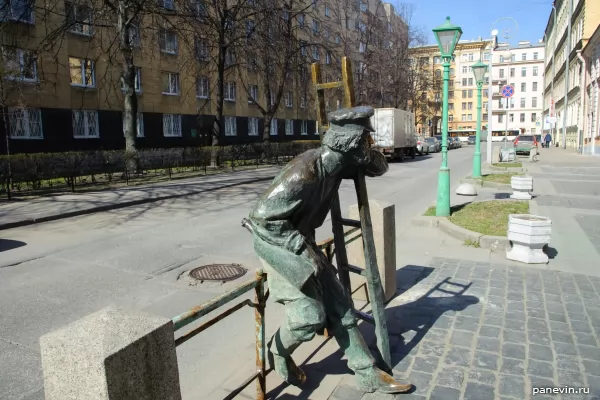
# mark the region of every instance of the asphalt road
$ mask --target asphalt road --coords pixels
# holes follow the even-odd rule
[[[253,275],[259,264],[253,253],[249,234],[240,227],[240,220],[247,215],[255,200],[267,188],[268,182],[238,186],[204,194],[3,231],[1,237],[12,241],[14,247],[0,252],[0,398],[7,400],[26,399],[43,399],[43,385],[38,337],[111,304],[139,309],[170,318],[223,292]],[[253,311],[244,309],[178,348],[180,374],[184,399],[206,399],[218,396],[216,390],[231,377],[252,369],[253,347]],[[396,204],[397,236],[410,228],[410,219],[434,203],[437,189],[437,173],[442,157],[437,153],[390,165],[389,173],[380,178],[368,180],[369,198]],[[192,285],[180,276],[191,268],[215,262],[237,262],[248,268],[246,276],[228,284],[208,284]],[[449,152],[452,188],[469,173],[472,165],[472,146]],[[340,191],[343,213],[356,202],[353,185],[345,183]],[[278,305],[269,304],[267,311],[267,334],[275,329],[282,310]],[[317,233],[320,238],[331,236],[328,223]]]

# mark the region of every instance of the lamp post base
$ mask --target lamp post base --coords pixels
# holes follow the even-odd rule
[[[474,155],[473,162],[473,166],[472,177],[475,178],[481,178],[481,152],[475,152]]]
[[[439,171],[438,178],[438,191],[436,209],[436,216],[440,217],[443,216],[450,216],[450,172],[449,168],[442,167]]]

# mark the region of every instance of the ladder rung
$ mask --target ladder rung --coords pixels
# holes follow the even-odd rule
[[[335,82],[321,83],[316,85],[316,90],[319,91],[319,90],[332,89],[336,88],[343,87],[343,82],[341,81],[337,82]]]
[[[366,276],[366,270],[353,265],[348,264],[343,267],[350,272],[363,276]]]
[[[373,316],[371,315],[358,310],[354,310],[356,316],[360,319],[366,322],[368,322],[374,324],[375,324],[375,322]]]
[[[462,292],[454,292],[447,290],[438,288],[433,290],[438,291],[440,291],[444,293],[456,295],[458,295]]]
[[[358,228],[362,228],[361,221],[357,220],[341,218],[340,221],[343,225]]]

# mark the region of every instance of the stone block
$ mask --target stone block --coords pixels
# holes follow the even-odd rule
[[[108,307],[43,336],[40,340],[43,375],[46,400],[107,400],[112,399],[129,400],[181,400],[177,359],[175,347],[173,325],[170,319],[136,311]]]
[[[469,196],[477,196],[477,191],[474,185],[473,185],[469,183],[461,183],[456,190],[456,194],[458,195]]]
[[[533,189],[533,177],[529,176],[511,176],[511,187],[514,192],[510,197],[513,199],[524,200],[530,200],[532,197],[530,193]]]
[[[523,215],[511,214],[509,217],[509,223],[507,237],[513,244],[512,248],[507,250],[506,255],[507,259],[531,264],[536,263],[548,263],[548,257],[543,251],[544,246],[549,243],[551,231],[551,220],[547,217],[524,214]]]
[[[396,249],[395,226],[395,205],[370,199],[369,203],[378,268],[384,292],[384,297],[385,301],[389,301],[395,294],[397,289],[396,272]],[[365,261],[362,237],[357,234],[352,234],[348,239],[352,241],[348,244],[348,260],[350,264],[365,269]],[[366,283],[366,278],[351,272],[350,277],[353,290]],[[360,220],[358,205],[352,205],[349,209],[349,215],[350,219]],[[366,290],[360,289],[354,293],[353,297],[360,300],[366,300]]]

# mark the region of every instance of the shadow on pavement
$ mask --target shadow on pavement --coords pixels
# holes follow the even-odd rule
[[[0,238],[0,252],[8,251],[14,249],[21,247],[26,246],[25,242],[7,239],[4,239]]]
[[[480,301],[477,297],[463,294],[470,288],[471,284],[453,283],[448,277],[436,283],[424,293],[415,292],[415,299],[404,304],[386,308],[386,312],[393,368],[399,367],[402,362],[424,338],[432,327],[438,327],[436,323],[445,313],[453,313],[464,310]],[[299,395],[284,394],[279,396],[288,385],[282,384],[270,391],[267,396],[268,399],[309,399],[315,390],[327,375],[339,375],[352,373],[343,359],[344,355],[341,349],[317,363],[311,363],[311,359],[324,347],[329,340],[325,340],[301,365],[308,378]],[[410,297],[410,289],[419,282],[431,274],[434,268],[410,265],[397,270],[397,279],[401,284],[396,296]],[[361,323],[360,329],[374,356],[380,363],[382,358],[377,349],[374,328],[371,324]],[[444,345],[435,341],[426,343],[435,351],[435,347]]]

